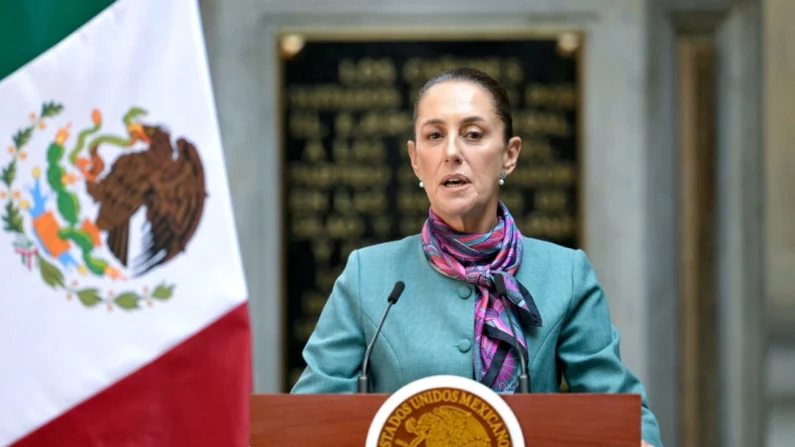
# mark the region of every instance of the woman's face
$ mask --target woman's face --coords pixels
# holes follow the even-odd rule
[[[504,137],[504,125],[497,114],[494,101],[487,90],[474,83],[463,81],[450,81],[437,84],[426,91],[418,106],[415,128],[416,142],[409,141],[408,147],[414,173],[422,180],[432,208],[436,214],[457,231],[468,233],[483,233],[495,226],[500,174],[508,175],[514,170],[522,142],[516,136],[506,144]]]

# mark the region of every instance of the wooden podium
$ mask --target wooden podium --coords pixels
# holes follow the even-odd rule
[[[526,447],[573,447],[580,446],[639,447],[641,443],[641,399],[639,395],[562,394],[506,395],[502,397],[516,415],[525,437]],[[269,395],[253,395],[251,399],[250,447],[306,446],[311,447],[364,447],[371,421],[388,396],[384,394],[314,395],[273,394]]]

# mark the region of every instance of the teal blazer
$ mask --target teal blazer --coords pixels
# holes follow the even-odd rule
[[[367,247],[352,252],[342,273],[338,279],[303,352],[307,366],[291,393],[355,393],[364,353],[387,304],[387,298],[396,281],[404,281],[405,289],[398,302],[392,308],[372,351],[369,376],[374,393],[390,393],[415,380],[434,375],[453,375],[474,378],[472,351],[474,328],[475,289],[467,283],[449,278],[435,271],[425,258],[418,234],[400,240]],[[524,327],[529,356],[529,370],[532,393],[556,393],[563,376],[572,392],[640,394],[642,399],[642,436],[646,442],[656,447],[663,447],[656,418],[648,408],[645,388],[620,360],[619,333],[612,325],[605,295],[584,252],[525,237],[523,256],[516,278],[531,294],[542,319],[540,327]]]

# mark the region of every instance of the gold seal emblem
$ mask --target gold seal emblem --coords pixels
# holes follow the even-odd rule
[[[479,383],[459,377],[435,376],[408,384],[390,397],[373,420],[366,446],[390,447],[523,447],[524,443],[518,423],[510,409],[496,393]]]

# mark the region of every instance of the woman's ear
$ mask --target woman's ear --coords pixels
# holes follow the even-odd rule
[[[419,178],[421,178],[420,170],[419,167],[417,154],[417,150],[416,146],[414,142],[409,139],[407,143],[407,148],[411,162],[411,165],[415,174]]]
[[[521,150],[522,142],[520,137],[514,137],[509,140],[507,147],[503,153],[503,170],[507,176],[514,170],[517,164],[519,155]]]

